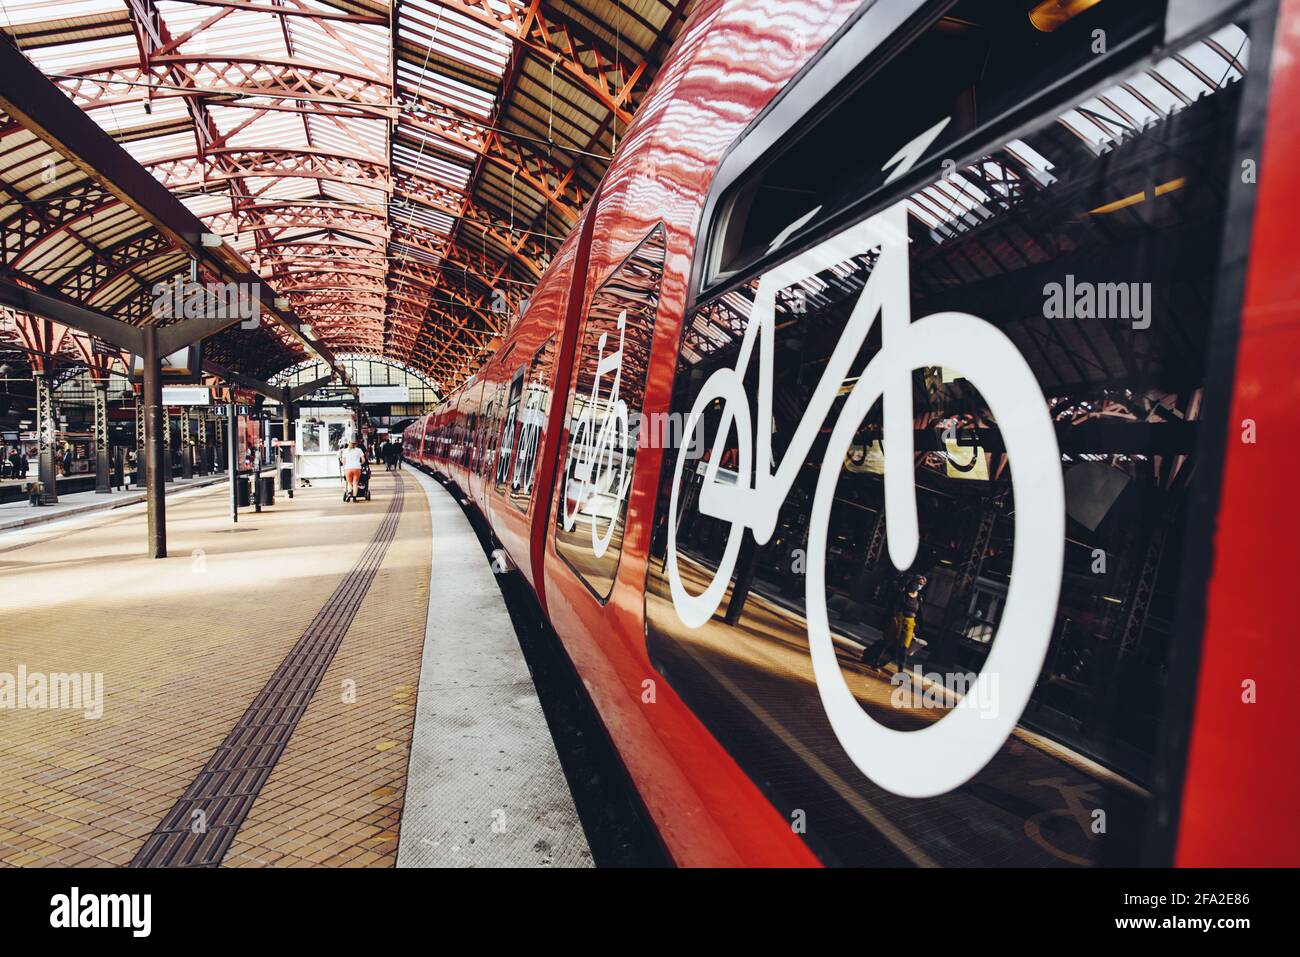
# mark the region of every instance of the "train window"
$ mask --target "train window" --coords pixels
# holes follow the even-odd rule
[[[499,435],[499,424],[497,410],[498,400],[498,391],[495,383],[489,381],[485,385],[485,391],[487,395],[484,431],[481,441],[483,448],[479,461],[479,475],[486,475],[492,467],[495,460],[496,441]]]
[[[1171,50],[1154,51],[1044,105],[1039,98],[983,131],[983,116],[952,98],[947,67],[872,105],[882,122],[870,128],[886,156],[946,115],[982,141],[962,162],[884,188],[872,179],[816,201],[852,209],[860,194],[874,197],[860,216],[822,223],[793,258],[771,242],[743,279],[703,293],[684,324],[671,407],[693,441],[665,455],[646,586],[647,647],[651,662],[788,819],[799,810],[808,845],[826,861],[851,864],[1076,865],[1135,863],[1142,852],[1171,648],[1196,636],[1175,634],[1191,482],[1216,464],[1202,442],[1212,324],[1234,321],[1215,312],[1230,191],[1239,174],[1234,141],[1256,121],[1241,113],[1252,50],[1248,20],[1200,33]],[[985,36],[988,76],[1026,71],[1042,90],[1054,86],[1011,37]],[[839,150],[804,150],[808,182],[839,184]],[[1034,31],[1032,23],[972,16],[942,31]],[[855,118],[825,118],[854,137]],[[1101,1],[1092,12],[1138,7]],[[1059,51],[1060,70],[1072,71],[1076,60]]]
[[[557,480],[555,541],[557,550],[602,601],[609,596],[622,552],[623,525],[639,437],[648,363],[665,256],[664,228],[657,225],[598,289],[590,300],[578,343],[566,421],[567,446]]]
[[[1000,0],[951,0],[926,7],[929,24],[901,53],[888,59],[870,58],[804,125],[804,129],[752,168],[728,190],[712,233],[706,286],[728,280],[780,247],[791,248],[824,222],[870,202],[900,171],[900,157],[917,166],[963,156],[974,134],[985,137],[1009,115],[1068,84],[1079,85],[1118,60],[1131,62],[1152,46],[1164,18],[1164,2],[1052,4],[1056,20],[1040,5]],[[1158,88],[1145,92],[1163,103],[1171,95]]]
[[[502,486],[510,477],[514,464],[519,422],[519,409],[523,393],[526,367],[521,366],[512,378],[506,403],[505,420],[500,443],[500,452],[496,465],[495,481],[498,487]]]
[[[535,353],[529,365],[523,389],[514,459],[510,472],[509,500],[518,510],[527,512],[531,498],[538,460],[538,456],[549,410],[551,393],[550,380],[553,370],[555,351],[555,337],[551,336]]]

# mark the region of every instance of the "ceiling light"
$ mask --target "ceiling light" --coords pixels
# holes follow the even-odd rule
[[[201,234],[201,245],[206,248],[214,248],[222,246],[223,241],[220,235],[213,233],[205,232]]]

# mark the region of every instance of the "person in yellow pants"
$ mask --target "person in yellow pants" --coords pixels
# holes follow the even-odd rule
[[[924,578],[912,577],[894,598],[883,637],[874,648],[874,660],[869,662],[874,668],[881,669],[888,656],[892,656],[900,672],[905,669],[908,651],[915,636],[922,607],[920,592],[924,585]],[[863,660],[867,660],[866,652]]]

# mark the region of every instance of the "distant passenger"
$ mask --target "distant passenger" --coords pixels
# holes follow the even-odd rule
[[[401,455],[401,446],[396,442],[391,441],[384,444],[384,457],[388,471],[396,470],[399,467]]]
[[[916,635],[922,615],[922,602],[920,594],[926,583],[924,576],[911,576],[902,588],[890,588],[890,596],[885,611],[885,624],[882,638],[873,649],[864,650],[863,661],[880,670],[891,655],[899,672],[905,671],[908,651]]]
[[[365,451],[357,446],[356,440],[348,441],[347,447],[340,451],[340,463],[343,469],[343,473],[346,489],[344,500],[356,501],[362,469],[367,460]]]

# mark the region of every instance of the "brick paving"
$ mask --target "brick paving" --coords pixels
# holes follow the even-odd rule
[[[36,529],[0,535],[0,674],[89,672],[104,674],[103,716],[92,720],[73,710],[0,709],[0,866],[124,866],[175,804],[365,550],[385,513],[400,473],[374,475],[374,501],[344,504],[337,486],[322,484],[259,514],[247,512],[231,527],[224,488],[168,503],[169,559],[145,559],[143,511],[124,521],[124,510],[66,531]],[[392,866],[396,853],[427,608],[431,527],[425,496],[407,493],[396,535],[328,670],[224,859],[224,866],[309,865]]]

